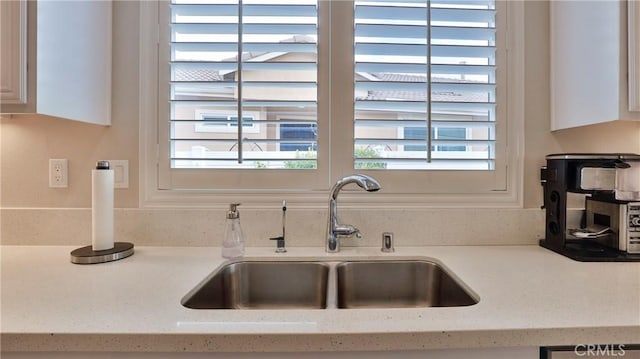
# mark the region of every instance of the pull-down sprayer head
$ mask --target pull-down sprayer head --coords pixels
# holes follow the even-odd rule
[[[341,189],[346,185],[351,183],[355,183],[360,187],[369,192],[374,192],[380,190],[381,186],[376,180],[369,176],[360,174],[356,174],[339,179],[333,186],[331,190],[331,198],[336,199]]]

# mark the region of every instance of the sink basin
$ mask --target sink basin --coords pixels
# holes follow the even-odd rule
[[[182,305],[192,309],[316,309],[445,307],[474,305],[478,302],[457,278],[442,266],[430,260],[376,260],[322,261],[318,260],[300,261],[265,261],[245,259],[225,264],[208,276],[182,299]]]
[[[467,306],[478,303],[467,291],[446,269],[434,262],[414,260],[407,261],[369,261],[345,262],[337,265],[337,308],[402,308]]]
[[[183,298],[182,303],[185,307],[195,309],[294,309],[298,308],[315,309],[325,308],[329,266],[319,262],[273,262],[245,261],[226,264],[207,278]]]

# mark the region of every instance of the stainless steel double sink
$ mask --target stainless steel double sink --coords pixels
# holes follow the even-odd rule
[[[468,306],[478,303],[478,298],[446,268],[435,261],[411,259],[407,260],[355,260],[333,261],[310,260],[296,261],[241,260],[224,264],[201,282],[182,299],[182,306],[193,309],[290,309],[407,308]]]

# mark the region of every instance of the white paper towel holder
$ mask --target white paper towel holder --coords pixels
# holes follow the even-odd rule
[[[75,264],[95,264],[109,262],[119,260],[133,255],[134,251],[134,244],[126,242],[113,242],[113,237],[110,238],[113,247],[106,249],[94,250],[95,241],[92,233],[92,245],[79,248],[71,252],[71,262]],[[108,184],[108,190],[111,200],[107,202],[111,212],[110,226],[113,226],[113,189],[112,184]],[[98,161],[95,173],[110,169],[110,165],[108,161]],[[92,211],[96,211],[93,203],[96,199],[92,193]],[[96,186],[94,176],[92,187]],[[92,226],[96,226],[95,225],[92,218]],[[113,235],[112,228],[109,232]],[[111,176],[111,183],[113,179]]]
[[[94,251],[90,245],[76,249],[71,252],[71,262],[75,264],[96,264],[119,260],[133,255],[134,251],[134,244],[127,242],[115,242],[112,249]]]

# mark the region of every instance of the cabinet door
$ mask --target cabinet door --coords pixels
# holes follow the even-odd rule
[[[621,36],[622,27],[621,20],[622,13],[619,2],[599,1],[595,2],[569,1],[550,2],[551,27],[551,129],[555,130],[617,120],[619,116],[618,106],[619,96]]]
[[[111,1],[38,1],[37,14],[37,102],[36,109],[37,113],[105,125],[110,125],[111,99],[111,52],[112,6]]]
[[[112,0],[92,1],[8,1],[0,0],[2,32],[2,71],[0,75],[2,82],[1,113],[35,113],[79,121],[104,125],[111,125],[112,23]],[[5,86],[15,92],[13,87],[5,85],[5,78],[7,83],[21,85],[20,92],[22,96],[20,102],[13,101],[5,96]],[[10,12],[18,13],[18,8],[23,20],[20,25],[20,33],[13,30],[5,31],[5,27],[13,29],[17,22],[18,17]],[[18,71],[7,64],[18,64],[23,67]],[[20,42],[20,47],[11,44]],[[20,52],[20,60],[15,60]],[[25,91],[28,82],[29,92]],[[29,22],[28,28],[26,22],[27,17]]]
[[[640,120],[640,112],[629,111],[632,95],[628,92],[631,88],[627,74],[632,67],[628,63],[627,49],[632,27],[628,27],[628,6],[638,6],[637,1],[550,1],[551,29],[551,129],[555,130],[620,120]],[[633,47],[637,49],[637,38]]]
[[[27,78],[27,0],[21,0],[19,1],[4,1],[0,2],[0,99],[2,103],[11,104],[25,104],[27,101]]]

